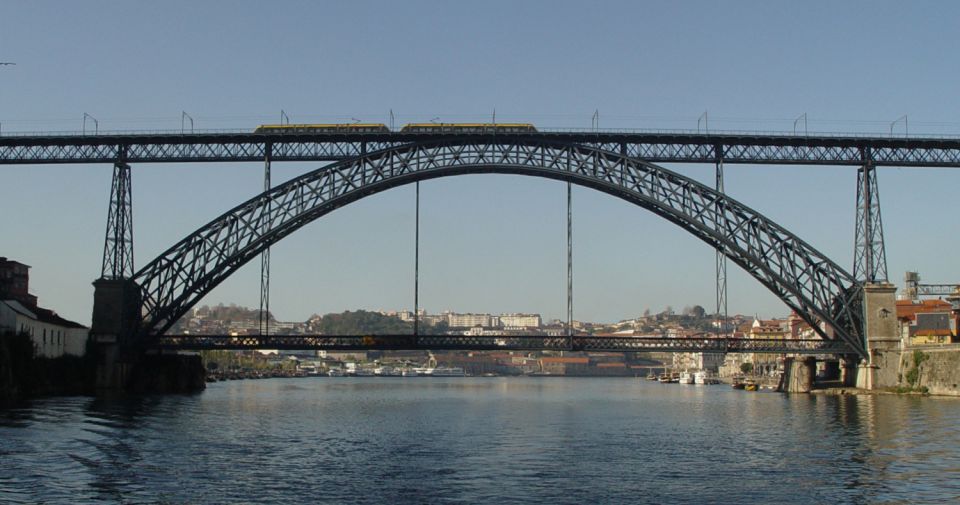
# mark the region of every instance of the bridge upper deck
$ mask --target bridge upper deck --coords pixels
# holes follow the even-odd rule
[[[838,165],[861,166],[868,158],[877,166],[917,167],[960,167],[960,137],[864,136],[845,134],[770,134],[743,132],[699,133],[695,132],[584,130],[548,130],[520,133],[335,132],[323,133],[264,133],[229,131],[187,133],[173,132],[115,132],[99,134],[5,134],[0,137],[0,164],[97,163],[112,163],[121,160],[131,163],[158,162],[260,162],[268,157],[273,161],[337,161],[400,145],[421,142],[444,141],[469,143],[548,142],[581,144],[656,163],[713,163],[720,159],[725,163]]]

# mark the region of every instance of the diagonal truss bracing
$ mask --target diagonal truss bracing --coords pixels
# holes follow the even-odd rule
[[[252,198],[200,228],[141,269],[134,278],[143,290],[143,332],[148,336],[161,335],[209,291],[272,244],[332,210],[386,189],[425,179],[471,173],[509,173],[558,179],[603,191],[647,209],[675,223],[713,247],[725,251],[729,259],[746,270],[821,333],[824,338],[844,342],[851,353],[864,354],[859,292],[854,278],[834,262],[779,225],[741,203],[701,183],[651,163],[582,145],[528,139],[515,142],[431,142],[411,144],[366,154],[312,171]]]
[[[79,135],[0,135],[0,164],[63,163],[113,163],[123,151],[127,163],[164,162],[258,162],[263,160],[270,145],[272,161],[339,161],[409,144],[438,141],[476,143],[491,140],[489,136],[466,133],[459,134],[439,133],[269,134],[232,132],[185,134],[179,133]],[[656,163],[714,163],[717,145],[723,149],[725,163],[802,164],[860,166],[863,150],[870,149],[874,166],[921,167],[960,167],[960,138],[907,138],[840,136],[798,136],[770,134],[741,134],[573,132],[543,132],[516,134],[497,134],[494,140],[515,142],[525,139],[536,141],[574,143]]]

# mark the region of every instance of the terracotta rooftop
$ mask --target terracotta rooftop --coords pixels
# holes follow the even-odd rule
[[[935,300],[923,300],[918,303],[908,300],[896,300],[896,311],[898,319],[903,319],[916,320],[916,313],[944,312],[948,312],[952,309],[950,303],[937,299]]]
[[[583,357],[543,357],[540,361],[545,364],[582,364],[584,365],[589,364],[589,358]]]
[[[948,329],[917,329],[913,336],[952,336],[952,332]]]

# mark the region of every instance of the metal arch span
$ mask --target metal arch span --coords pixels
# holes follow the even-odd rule
[[[851,352],[865,356],[862,326],[860,289],[852,275],[790,232],[749,207],[694,180],[648,162],[578,144],[548,141],[532,138],[501,140],[486,138],[414,143],[366,154],[317,169],[256,196],[201,227],[142,268],[132,279],[142,288],[143,332],[148,336],[160,336],[208,292],[267,247],[315,219],[359,199],[407,183],[446,176],[475,173],[521,174],[563,180],[611,194],[651,211],[675,223],[713,247],[718,248],[780,298],[827,339],[844,341]],[[818,326],[821,320],[835,332],[832,336]]]

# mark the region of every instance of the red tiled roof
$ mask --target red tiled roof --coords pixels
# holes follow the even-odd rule
[[[952,336],[952,332],[948,329],[917,329],[913,336]]]
[[[543,357],[540,361],[547,364],[589,364],[589,359],[585,357]]]
[[[942,300],[924,300],[919,303],[915,303],[910,300],[898,300],[896,303],[896,311],[898,319],[904,319],[915,320],[918,313],[943,312],[948,312],[952,309],[950,303]]]

